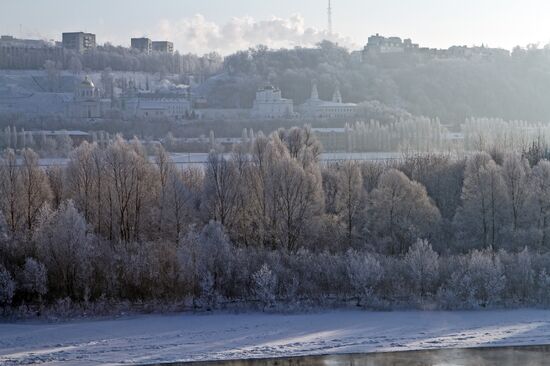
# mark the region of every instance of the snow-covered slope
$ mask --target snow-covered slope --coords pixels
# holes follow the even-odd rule
[[[81,321],[56,324],[42,323],[30,323],[0,324],[0,365],[33,364],[33,363],[92,365],[98,364],[145,363],[175,361],[289,356],[297,355],[347,353],[459,347],[542,344],[550,343],[550,311],[534,310],[511,311],[441,312],[372,312],[346,311],[291,315],[243,314],[140,316],[115,320]]]

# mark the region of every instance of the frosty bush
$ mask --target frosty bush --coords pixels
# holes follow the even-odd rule
[[[254,286],[254,293],[259,301],[262,303],[264,311],[267,306],[270,306],[275,302],[275,294],[277,283],[277,278],[276,276],[265,263],[260,269],[252,275],[252,278]]]
[[[76,208],[72,201],[67,201],[60,206],[58,210],[53,211],[47,207],[42,209],[34,237],[38,245],[39,258],[46,266],[48,272],[50,287],[57,294],[64,297],[82,298],[86,286],[91,274],[90,262],[91,254],[91,239],[88,235],[86,221]]]
[[[208,271],[202,278],[200,282],[201,294],[201,299],[209,310],[216,307],[217,303],[217,295],[216,291],[214,287],[214,283],[215,283],[213,275]]]
[[[369,254],[358,253],[350,251],[347,256],[348,264],[348,272],[349,280],[359,300],[359,304],[368,305],[375,303],[375,296],[374,291],[380,280],[384,274],[384,270],[377,259],[373,256]]]
[[[11,302],[15,292],[16,285],[12,278],[10,274],[4,266],[0,265],[0,305],[9,305]]]
[[[41,263],[32,258],[27,258],[20,277],[20,288],[29,294],[33,295],[44,296],[47,292],[47,272],[45,266]]]
[[[428,241],[424,240],[418,240],[408,251],[404,259],[407,268],[407,272],[411,280],[411,290],[414,295],[418,296],[422,299],[425,295],[435,293],[437,282],[439,278],[439,256],[432,248]]]

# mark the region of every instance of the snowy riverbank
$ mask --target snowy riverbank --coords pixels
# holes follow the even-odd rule
[[[293,315],[247,314],[185,315],[146,315],[113,320],[79,321],[55,324],[45,323],[0,323],[0,364],[14,365],[40,363],[56,364],[65,363],[83,365],[162,362],[196,360],[292,356],[299,355],[389,351],[418,349],[541,344],[550,344],[550,311],[540,310],[441,312],[377,312],[341,311]]]

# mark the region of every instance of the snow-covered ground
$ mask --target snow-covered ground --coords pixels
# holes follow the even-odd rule
[[[453,348],[480,346],[550,344],[550,311],[535,310],[507,311],[437,312],[377,312],[341,311],[293,315],[248,314],[186,315],[148,315],[112,320],[78,321],[63,323],[0,323],[0,365],[33,364],[37,363],[90,365],[101,364],[144,363],[199,360],[292,356],[303,355],[394,351],[418,349]]]

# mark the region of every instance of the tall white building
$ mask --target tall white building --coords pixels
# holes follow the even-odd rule
[[[311,97],[303,104],[299,108],[301,114],[303,118],[326,119],[336,119],[349,118],[355,116],[357,112],[357,105],[353,103],[344,103],[340,92],[337,87],[334,93],[332,101],[322,101],[319,97],[317,85],[313,82]]]
[[[256,98],[251,113],[252,118],[273,119],[290,118],[294,116],[293,101],[289,99],[282,98],[281,90],[270,85],[258,90],[256,94]]]

